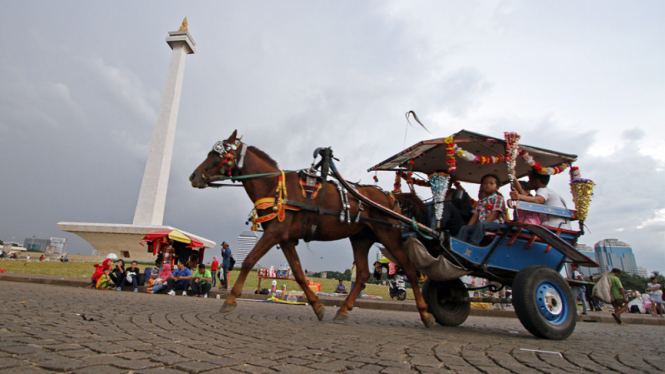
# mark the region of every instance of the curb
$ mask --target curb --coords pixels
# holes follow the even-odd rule
[[[0,274],[0,281],[33,283],[85,288],[91,281],[87,278],[54,276],[5,272]],[[354,304],[354,308],[408,312],[417,312],[415,301],[411,300],[400,302],[370,299],[357,299]],[[655,318],[650,315],[636,315],[624,313],[622,317],[623,322],[627,324],[665,326],[665,318]],[[483,317],[518,318],[513,310],[470,309],[470,316]],[[617,324],[608,311],[595,314],[577,316],[577,322]],[[320,301],[324,306],[340,307],[344,299],[326,296],[319,296]],[[265,300],[271,296],[255,294],[250,290],[244,290],[241,299]],[[225,298],[230,294],[226,291],[211,290],[208,298]],[[139,293],[145,293],[146,286],[138,286]],[[125,286],[124,290],[131,292],[132,286]]]

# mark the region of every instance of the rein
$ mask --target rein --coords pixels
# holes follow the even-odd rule
[[[207,185],[214,188],[227,187],[242,187],[242,185],[222,184],[216,184],[211,182],[231,180],[232,181],[248,179],[264,178],[278,176],[283,172],[272,172],[270,173],[266,173],[246,175],[234,176],[215,175],[211,176],[206,179]],[[298,171],[289,170],[285,170],[284,173],[295,173]]]

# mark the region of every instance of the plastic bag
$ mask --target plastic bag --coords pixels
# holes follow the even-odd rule
[[[597,298],[607,303],[612,303],[611,288],[611,281],[609,277],[609,273],[603,273],[598,280],[597,280],[592,292],[592,296]]]

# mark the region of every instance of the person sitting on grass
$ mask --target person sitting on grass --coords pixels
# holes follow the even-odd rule
[[[91,278],[91,284],[86,287],[91,288],[97,287],[96,286],[97,282],[102,275],[104,274],[104,270],[106,269],[110,269],[110,265],[111,261],[110,259],[106,259],[101,263],[103,264],[94,264],[95,270]]]
[[[134,292],[138,292],[138,275],[140,272],[139,268],[137,267],[138,263],[137,261],[132,261],[131,267],[126,270],[119,285],[116,290],[121,291],[123,286],[128,282],[132,282],[134,288]]]
[[[111,282],[111,279],[109,275],[110,273],[110,268],[106,267],[108,268],[104,268],[102,274],[96,283],[95,288],[101,290],[108,290],[110,286]]]
[[[175,296],[175,290],[183,289],[182,296],[187,296],[187,290],[189,286],[189,281],[192,277],[191,271],[187,268],[183,262],[178,262],[178,268],[173,272],[171,277],[167,281],[167,286],[169,290],[168,295]],[[166,262],[163,264],[166,265]]]
[[[163,289],[167,287],[167,282],[170,278],[172,274],[171,271],[171,265],[167,263],[163,265],[162,271],[158,275],[155,270],[156,277],[154,281],[152,287],[146,288],[146,292],[153,294],[153,293],[157,293]]]
[[[498,230],[505,220],[505,204],[503,196],[497,192],[501,183],[499,177],[493,174],[487,174],[482,177],[481,184],[482,199],[478,201],[473,215],[468,224],[459,229],[458,239],[475,245],[479,245],[484,237],[486,231],[493,231]]]
[[[336,287],[335,292],[336,293],[346,294],[347,293],[346,286],[343,282],[343,280],[339,278],[339,282]]]
[[[116,286],[116,287],[119,286],[125,272],[125,267],[124,260],[120,259],[118,259],[114,268],[109,275],[112,281]]]
[[[198,264],[198,271],[193,273],[190,281],[189,286],[196,295],[197,298],[203,295],[204,299],[208,297],[208,293],[212,286],[212,276],[210,271],[206,269],[205,264]]]

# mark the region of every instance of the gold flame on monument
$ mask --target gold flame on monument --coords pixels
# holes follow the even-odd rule
[[[183,21],[181,26],[178,31],[187,31],[188,29],[188,24],[186,16]]]

